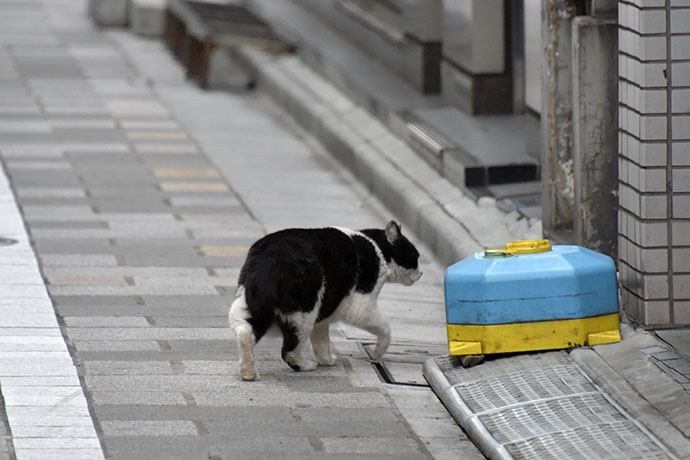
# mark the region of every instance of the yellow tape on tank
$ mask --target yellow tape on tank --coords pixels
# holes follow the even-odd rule
[[[619,316],[618,313],[578,319],[494,325],[447,325],[449,348],[450,355],[485,354],[570,348],[578,346],[590,346],[621,341],[619,326]]]

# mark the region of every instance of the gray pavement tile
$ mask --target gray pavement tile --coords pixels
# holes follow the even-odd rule
[[[77,78],[81,76],[79,69],[71,61],[60,56],[52,57],[54,56],[43,56],[21,57],[15,55],[14,62],[18,71],[24,76],[32,78]]]
[[[347,453],[360,455],[379,454],[394,455],[415,453],[422,454],[422,451],[418,441],[412,438],[389,437],[375,436],[373,432],[371,437],[364,436],[360,437],[323,437],[319,440],[324,444],[324,450],[329,453]]]
[[[690,377],[686,376],[682,373],[670,366],[664,361],[656,361],[656,365],[666,373],[674,380],[679,383],[686,383],[690,382]]]
[[[100,296],[95,298],[93,297],[90,298],[86,296],[52,296],[51,298],[54,304],[58,307],[69,306],[88,307],[92,306],[96,307],[101,306],[129,306],[133,307],[141,304],[139,300],[136,296]]]
[[[198,406],[227,406],[231,405],[257,407],[337,407],[356,408],[379,407],[389,407],[388,401],[381,393],[375,392],[347,393],[290,393],[270,391],[259,391],[253,388],[251,394],[211,392],[195,392],[194,397]],[[263,379],[267,378],[266,372],[262,372],[260,363],[256,368]]]
[[[211,360],[230,360],[236,358],[237,354],[236,346],[233,342],[229,342],[224,340],[167,340],[167,344],[173,352],[196,352],[206,353],[205,358]]]
[[[134,458],[164,458],[172,460],[181,460],[217,458],[228,459],[250,458],[259,456],[284,458],[288,455],[295,455],[299,458],[314,452],[308,437],[287,437],[259,435],[248,437],[239,437],[227,436],[204,437],[162,438],[151,439],[131,437],[105,438],[105,446],[110,460],[130,460]]]
[[[37,229],[48,229],[52,228],[59,229],[104,229],[108,227],[107,223],[100,221],[94,221],[62,222],[40,221],[36,221],[29,224],[28,226],[30,230]]]
[[[214,316],[210,314],[211,312],[204,310],[204,316],[148,316],[152,324],[158,327],[225,327],[225,324],[228,320],[227,313],[221,316]],[[229,309],[230,300],[226,309],[224,307],[223,310]]]
[[[138,316],[100,316],[96,317],[92,316],[83,316],[79,317],[75,316],[64,316],[62,317],[64,324],[68,327],[150,327],[151,325],[146,318]]]
[[[236,348],[231,347],[231,343],[225,342],[225,347],[203,347],[204,342],[195,342],[187,349],[169,349],[167,341],[157,341],[159,347],[159,351],[145,350],[120,350],[112,351],[108,350],[104,351],[82,351],[78,353],[78,358],[83,362],[108,360],[112,361],[123,360],[128,360],[133,362],[140,361],[164,361],[177,362],[187,360],[193,360],[212,359],[229,362],[238,360],[238,354]],[[280,360],[279,351],[277,355],[269,355],[265,356],[257,352],[257,358]],[[291,369],[284,364],[281,367],[281,371],[286,371]],[[210,351],[214,352],[212,357],[208,357]],[[259,370],[263,369],[264,363],[258,367]]]
[[[388,408],[336,408],[324,407],[310,408],[300,407],[293,410],[294,414],[304,421],[313,422],[340,420],[345,423],[354,424],[361,422],[397,422],[399,418]]]
[[[335,366],[328,371],[331,373],[337,373],[343,375],[342,377],[326,377],[321,375],[317,376],[290,373],[285,375],[281,380],[286,383],[289,391],[311,392],[320,393],[330,391],[334,393],[343,392],[348,393],[372,391],[365,387],[353,387],[343,368],[339,366]]]
[[[73,341],[73,345],[80,356],[83,352],[96,351],[112,351],[116,352],[135,351],[158,351],[162,349],[159,343],[155,341],[135,341],[131,340],[125,341],[113,341],[93,340],[91,341]]]
[[[209,327],[203,320],[198,319],[200,314],[214,316],[218,318],[225,318],[233,298],[218,296],[224,302],[220,305],[210,304],[201,304],[195,300],[193,296],[184,304],[159,305],[155,306],[143,305],[117,305],[101,301],[100,297],[79,296],[92,303],[84,305],[71,303],[57,306],[56,309],[61,316],[145,316],[149,318],[156,318],[171,317],[169,324],[164,320],[158,325],[164,327],[182,327],[186,326]],[[222,323],[215,323],[210,326],[217,327],[225,323],[225,319]],[[186,318],[190,323],[185,323]]]
[[[54,286],[50,285],[48,288],[50,295],[63,296],[81,295],[88,296],[98,296],[102,295],[107,296],[119,295],[123,296],[160,295],[170,296],[185,295],[218,295],[218,291],[212,286],[186,286],[164,285],[142,286],[96,286],[92,285],[84,286],[64,286],[66,285]]]
[[[65,240],[44,239],[40,240],[34,240],[32,243],[40,258],[47,255],[56,256],[63,254],[80,255],[89,255],[94,254],[101,255],[113,246],[109,240],[97,240],[93,239],[78,241],[80,240]]]
[[[44,273],[46,273],[46,267],[88,267],[92,268],[97,267],[111,267],[117,265],[117,261],[114,255],[108,254],[45,254],[40,256],[41,266],[42,264]]]
[[[238,258],[225,258],[191,257],[168,255],[141,256],[133,255],[123,255],[121,258],[121,264],[136,267],[156,265],[162,266],[185,267],[217,267],[224,268],[232,266],[240,267],[244,261]],[[153,293],[142,293],[143,296],[149,295]]]
[[[673,351],[661,351],[663,352],[658,352],[652,353],[652,355],[655,359],[662,360],[662,361],[682,359],[682,356],[677,353]]]
[[[87,374],[84,379],[87,386],[91,391],[96,392],[102,391],[123,392],[131,391],[136,392],[140,391],[151,392],[161,391],[166,392],[229,392],[238,391],[238,387],[242,384],[239,378],[230,379],[226,376],[194,375],[129,375],[125,376],[115,375],[106,375],[94,376]]]
[[[141,361],[102,361],[104,360],[94,361],[83,362],[81,366],[84,375],[91,376],[107,376],[126,375],[130,376],[135,375],[171,375],[175,373],[171,363],[163,360]]]
[[[181,392],[167,391],[160,390],[156,391],[133,390],[115,391],[111,389],[106,390],[90,391],[93,404],[98,405],[122,405],[177,406],[187,404],[184,396]]]
[[[77,276],[86,273],[95,276],[126,276],[140,278],[143,280],[147,277],[151,278],[174,279],[180,278],[204,280],[210,277],[207,270],[203,268],[193,267],[170,267],[160,266],[138,267],[116,266],[98,266],[85,268],[77,266],[50,266],[43,269],[44,275],[56,277]]]
[[[212,421],[222,421],[234,423],[239,423],[244,420],[253,420],[260,419],[264,420],[285,421],[295,420],[292,409],[283,407],[239,407],[235,406],[225,407],[170,406],[155,407],[151,406],[144,406],[111,405],[107,406],[94,406],[93,409],[99,420],[189,420]]]
[[[184,228],[169,228],[166,226],[152,226],[145,230],[139,229],[113,229],[111,224],[109,228],[42,228],[32,229],[32,235],[36,238],[67,239],[106,239],[127,238],[148,239],[146,238],[159,239],[186,239],[188,236]]]
[[[109,276],[89,274],[87,270],[83,270],[81,274],[59,275],[45,275],[45,279],[48,284],[55,286],[127,286],[130,284],[123,276]]]
[[[219,340],[223,339],[229,341],[232,335],[229,327],[201,328],[188,328],[180,327],[158,328],[154,327],[148,328],[77,328],[67,327],[66,332],[69,337],[76,340],[95,340],[99,339],[108,340]]]
[[[11,160],[6,162],[7,169],[10,171],[27,171],[36,170],[59,171],[67,171],[71,169],[71,165],[63,160],[21,160]]]
[[[195,436],[199,434],[194,422],[187,420],[104,420],[99,423],[104,435],[108,437],[115,436],[165,436],[170,437],[191,436]]]
[[[379,421],[375,422],[357,421],[357,423],[345,423],[339,420],[322,420],[317,422],[295,421],[276,421],[269,419],[257,419],[253,420],[246,420],[232,426],[232,436],[252,436],[258,433],[270,433],[275,436],[285,436],[296,437],[305,436],[321,437],[328,436],[333,433],[338,433],[339,437],[356,442],[356,438],[365,437],[373,437],[384,439],[389,437],[406,438],[410,436],[409,432],[401,422],[389,422]],[[228,432],[227,422],[210,421],[205,423],[211,434],[219,434]],[[379,450],[371,453],[384,453]]]
[[[146,199],[142,201],[129,202],[117,200],[107,200],[109,201],[100,200],[97,205],[94,206],[98,213],[122,213],[126,212],[143,213],[159,213],[172,212],[172,207],[163,200],[151,199]]]

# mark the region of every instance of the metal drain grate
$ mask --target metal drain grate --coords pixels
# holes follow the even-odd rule
[[[381,359],[376,359],[372,358],[371,349],[376,344],[359,342],[358,345],[367,357],[369,362],[376,372],[380,380],[385,383],[402,386],[423,387],[428,388],[429,386],[424,380],[421,370],[422,365],[409,362],[388,362]],[[417,372],[412,371],[416,366]]]
[[[512,458],[530,460],[564,460],[621,459],[666,459],[671,458],[643,436],[637,427],[631,422],[622,422],[617,424],[582,427],[576,429],[548,434],[537,438],[515,442],[506,445],[506,450],[511,454]]]
[[[643,428],[628,416],[589,380],[563,351],[528,354],[490,360],[471,368],[463,368],[456,357],[438,357],[427,361],[424,366],[424,375],[456,420],[489,458],[538,460],[549,459],[611,459],[615,458],[666,459],[674,457]]]

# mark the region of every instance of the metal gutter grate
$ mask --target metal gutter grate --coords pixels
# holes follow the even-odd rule
[[[634,421],[586,376],[564,351],[527,354],[489,360],[472,368],[463,368],[456,357],[444,356],[428,360],[424,366],[424,375],[459,424],[465,429],[476,444],[492,459],[524,459],[528,460],[559,459],[668,459],[674,457],[641,426]]]

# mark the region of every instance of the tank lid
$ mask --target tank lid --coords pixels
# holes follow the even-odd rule
[[[489,258],[510,257],[514,255],[525,254],[532,254],[552,251],[551,242],[547,239],[543,239],[541,240],[525,240],[512,242],[506,244],[505,249],[489,249],[484,251],[484,258]]]

